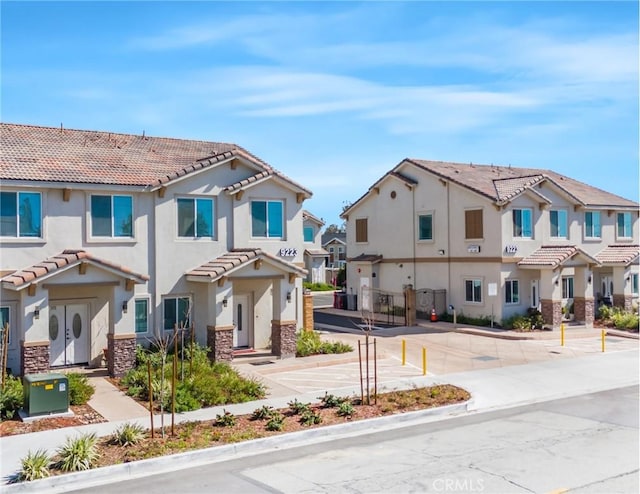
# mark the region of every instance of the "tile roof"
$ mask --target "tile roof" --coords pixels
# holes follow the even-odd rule
[[[573,245],[568,245],[564,246],[542,246],[528,256],[520,260],[517,264],[520,267],[549,267],[554,269],[562,265],[566,262],[578,255],[585,258],[587,262],[598,265],[598,260],[594,258],[579,248]]]
[[[519,194],[525,189],[530,188],[546,180],[551,182],[564,191],[578,203],[585,206],[604,207],[631,207],[636,208],[640,205],[635,202],[586,184],[550,170],[518,167],[456,163],[415,159],[408,159],[403,162],[408,162],[418,167],[431,172],[438,176],[452,181],[477,192],[499,203],[507,201]]]
[[[137,283],[143,283],[149,279],[149,276],[137,273],[124,266],[112,262],[92,255],[84,250],[64,250],[63,252],[32,266],[10,274],[1,279],[4,286],[15,290],[21,289],[31,284],[53,276],[68,268],[72,267],[83,262],[88,262],[94,265],[114,271],[123,277],[130,279]]]
[[[324,249],[307,249],[306,248],[305,253],[313,257],[327,257],[331,254]]]
[[[370,262],[374,264],[379,262],[382,261],[383,256],[381,255],[363,254],[361,254],[353,258],[350,258],[349,261],[358,262]]]
[[[640,254],[640,245],[626,245],[609,245],[601,251],[595,256],[598,261],[604,265],[621,264],[626,266],[638,261]]]
[[[304,210],[303,210],[302,214],[303,216],[303,220],[309,220],[314,222],[321,226],[322,226],[326,223],[323,219],[319,218],[308,211]]]
[[[291,263],[257,248],[258,249],[234,249],[213,260],[206,263],[186,273],[190,281],[199,281],[212,282],[230,274],[258,259],[266,259],[280,267],[286,271],[296,273],[302,276],[306,275],[307,271]]]
[[[216,164],[222,161],[241,158],[251,163],[259,170],[278,177],[310,194],[309,191],[249,152],[236,144],[147,136],[98,131],[79,130],[4,123],[0,123],[0,180],[18,180],[153,187],[160,186],[187,174]]]

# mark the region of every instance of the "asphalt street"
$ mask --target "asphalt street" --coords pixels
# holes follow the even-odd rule
[[[72,492],[98,494],[127,492],[182,493],[218,492],[223,493],[410,493],[444,492],[535,493],[567,492],[578,493],[638,493],[638,387],[634,386],[492,412],[487,412],[327,442],[231,460],[135,480],[94,487]]]

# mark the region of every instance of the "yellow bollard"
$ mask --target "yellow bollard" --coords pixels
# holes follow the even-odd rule
[[[607,331],[603,330],[601,332],[601,342],[602,352],[605,352],[605,340],[606,332]]]
[[[425,347],[423,347],[422,350],[422,355],[423,371],[423,375],[426,375],[427,371],[427,351]]]
[[[560,326],[561,332],[561,346],[564,346],[564,323],[561,323],[561,328]]]
[[[403,338],[402,340],[402,365],[403,367],[406,363],[406,342]]]

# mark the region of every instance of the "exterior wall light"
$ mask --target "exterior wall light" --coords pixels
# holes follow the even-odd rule
[[[34,319],[39,319],[40,315],[40,308],[41,307],[37,306],[34,311],[34,315],[33,313]]]
[[[222,306],[226,308],[228,305],[228,299],[225,297],[222,301]]]
[[[287,292],[286,298],[287,302],[291,302],[291,292],[289,292],[291,291]]]
[[[123,314],[127,314],[128,310],[128,303],[129,302],[125,301],[122,304],[122,312]]]

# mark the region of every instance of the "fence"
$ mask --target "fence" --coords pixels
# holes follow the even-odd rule
[[[395,326],[402,326],[406,325],[406,302],[404,294],[363,287],[361,295],[361,310],[363,318],[372,321],[372,323],[380,323]]]

